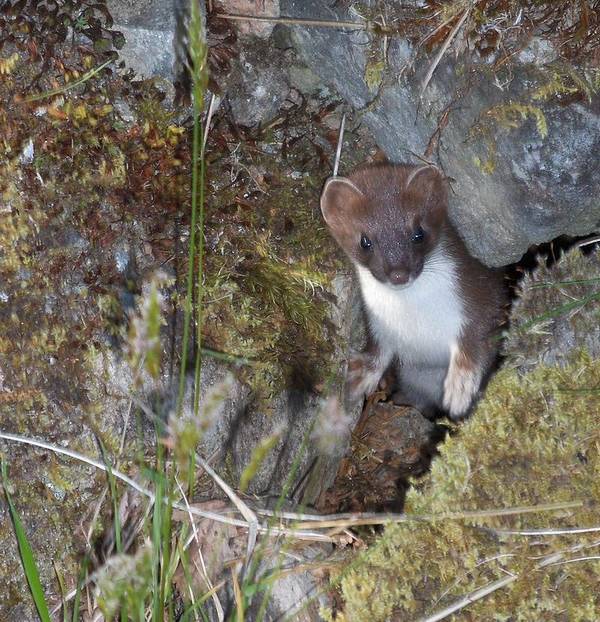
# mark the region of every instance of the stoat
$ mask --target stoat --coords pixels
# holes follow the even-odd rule
[[[448,218],[446,181],[435,166],[379,164],[360,168],[347,178],[334,176],[326,182],[321,198],[321,209],[330,232],[355,266],[367,320],[368,335],[366,351],[351,357],[348,367],[347,384],[351,400],[357,400],[374,391],[386,370],[393,365],[399,386],[395,401],[413,405],[425,414],[444,412],[454,419],[460,419],[469,413],[497,357],[499,327],[503,321],[506,298],[502,272],[485,266],[470,254]]]

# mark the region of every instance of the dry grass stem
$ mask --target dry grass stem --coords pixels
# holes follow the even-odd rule
[[[549,564],[549,566],[559,565],[563,565],[580,562],[587,561],[596,561],[600,560],[600,556],[586,556],[582,557],[574,558]]]
[[[209,106],[206,117],[204,130],[202,143],[201,156],[203,158],[205,153],[205,149],[209,133],[212,118],[214,113],[218,108],[220,102],[213,93],[210,100]]]
[[[420,620],[420,622],[437,622],[447,617],[471,604],[476,601],[481,599],[495,591],[503,588],[517,580],[521,576],[516,574],[512,574],[509,576],[491,583],[486,586],[474,591],[442,610],[432,615]],[[563,559],[567,553],[572,553],[588,547],[588,544],[579,544],[571,547],[565,551],[557,552],[547,556],[535,567],[538,571],[550,566],[561,564],[570,561]]]
[[[421,86],[420,97],[422,97],[439,63],[450,45],[455,38],[470,13],[472,6],[470,6],[465,9],[462,16],[449,34],[437,53],[429,68]]]
[[[244,618],[244,601],[238,580],[239,570],[234,567],[231,568],[233,586],[234,590],[234,596],[236,604],[236,620],[243,622]]]
[[[344,132],[345,128],[346,114],[344,113],[341,120],[340,124],[338,140],[334,165],[333,172],[333,177],[337,177],[338,173],[341,154],[343,143]]]
[[[296,527],[301,529],[309,526],[314,529],[319,528],[349,527],[358,525],[381,524],[399,522],[419,521],[424,522],[443,520],[474,519],[542,512],[550,512],[584,507],[585,501],[576,501],[541,504],[533,506],[524,506],[486,510],[417,515],[399,514],[384,514],[368,513],[325,516],[297,523]]]
[[[201,565],[201,573],[210,591],[214,587],[207,571],[202,553],[201,544],[195,522],[191,512],[191,508],[185,492],[178,479],[179,478],[175,478],[183,500],[185,504],[189,518],[192,530],[192,538],[185,544],[186,550],[192,540],[195,540],[198,548],[198,554]],[[223,622],[225,618],[224,611],[216,590],[211,595],[216,610],[219,622]],[[191,602],[195,605],[195,601],[192,585],[188,585]],[[195,606],[193,607],[196,620],[199,619]],[[198,570],[200,570],[197,565],[194,559],[194,564]]]
[[[502,535],[535,536],[533,537],[542,536],[569,535],[587,533],[600,532],[600,526],[595,526],[593,527],[567,528],[561,529],[542,529],[520,530],[506,530],[492,529],[493,533],[497,535]]]
[[[514,582],[519,577],[516,575],[512,575],[492,583],[471,593],[442,610],[426,618],[421,619],[420,622],[437,622],[445,618],[492,593]]]
[[[450,592],[456,588],[466,577],[476,569],[491,563],[500,559],[510,558],[515,557],[515,554],[508,553],[506,554],[501,554],[490,557],[482,560],[475,565],[472,570],[464,573],[455,579],[455,580],[447,589],[443,591],[432,605],[432,608],[435,608],[439,602],[441,600]]]
[[[0,432],[0,439],[6,440],[33,446],[59,454],[67,456],[106,472],[108,468],[102,463],[71,450],[61,448],[46,442],[17,435]],[[335,542],[335,539],[314,531],[304,531],[286,528],[281,528],[259,525],[257,531],[271,536],[289,535],[303,540],[314,541]],[[191,506],[188,510],[195,516],[248,529],[250,528],[248,522],[217,513],[199,509]],[[126,475],[117,470],[111,469],[114,477],[125,483],[141,494],[147,497],[153,503],[155,499],[155,494],[142,486]],[[182,503],[172,503],[172,507],[187,514],[187,508]]]
[[[234,504],[241,514],[248,522],[248,539],[246,557],[249,561],[256,544],[258,529],[258,520],[255,513],[248,507],[232,489],[210,466],[209,464],[196,453],[196,460],[198,465],[202,467],[205,471],[218,485]]]
[[[304,18],[276,17],[269,17],[233,14],[217,13],[213,17],[234,21],[246,21],[261,22],[290,25],[296,25],[317,27],[340,28],[348,28],[358,30],[372,30],[372,25],[368,22],[339,21],[329,20],[320,20]]]

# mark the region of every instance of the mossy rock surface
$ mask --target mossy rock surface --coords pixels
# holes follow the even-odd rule
[[[0,119],[2,129],[0,175],[0,428],[5,432],[41,439],[100,460],[99,438],[116,465],[135,476],[153,461],[154,419],[136,406],[141,402],[165,419],[173,403],[171,387],[178,368],[189,231],[191,117],[188,109],[173,106],[172,87],[160,80],[136,80],[120,69],[101,45],[97,50],[68,40],[66,31],[30,2],[22,12],[14,1],[1,18],[11,37],[0,53]],[[204,345],[245,365],[233,365],[214,359],[204,365],[203,390],[221,381],[229,367],[237,372],[236,396],[217,430],[218,443],[240,450],[232,470],[231,455],[223,457],[219,469],[235,487],[254,449],[250,442],[271,434],[280,420],[289,423],[290,431],[282,430],[270,467],[282,482],[320,404],[319,390],[337,374],[345,337],[338,339],[335,298],[340,257],[321,220],[318,204],[321,183],[330,170],[337,132],[312,117],[337,113],[338,101],[298,97],[269,128],[233,128],[223,106],[214,117],[207,149],[204,292]],[[107,482],[103,472],[39,449],[3,442],[15,504],[22,519],[50,602],[58,592],[53,559],[70,585],[75,580],[97,502]],[[129,318],[154,270],[160,267],[172,278],[163,292],[171,315],[164,331],[162,383],[136,384],[126,354]],[[0,620],[32,619],[32,606],[6,504],[0,500]],[[347,124],[348,166],[363,158],[368,148]],[[89,542],[94,543],[111,524],[111,508],[107,496]],[[236,422],[243,418],[253,433],[235,443]],[[95,21],[97,38],[108,41],[109,33]],[[270,471],[256,486],[270,486]],[[60,16],[72,6],[58,1]],[[94,20],[104,20],[100,1]],[[304,418],[293,417],[305,402]]]
[[[543,268],[523,282],[523,300],[515,305],[513,328],[507,339],[508,360],[489,384],[485,397],[470,420],[460,426],[443,444],[429,474],[407,494],[405,513],[425,519],[387,526],[383,535],[362,555],[355,558],[337,577],[346,604],[335,620],[414,620],[431,615],[479,589],[510,578],[505,585],[457,612],[451,620],[597,620],[600,609],[598,545],[598,532],[535,535],[536,530],[569,530],[598,527],[600,452],[600,360],[585,347],[589,337],[598,340],[597,303],[569,319],[561,316],[559,322],[568,321],[575,337],[552,344],[552,330],[540,336],[534,331],[529,344],[525,330],[549,310],[563,304],[564,291],[559,282],[588,279],[570,300],[584,300],[599,289],[589,272],[597,272],[597,255],[587,259],[574,250],[551,270]],[[533,283],[552,282],[541,299],[530,298]],[[538,363],[521,371],[522,354],[530,360],[552,360],[552,364]],[[553,511],[547,505],[559,504]],[[509,532],[534,532],[530,535]]]

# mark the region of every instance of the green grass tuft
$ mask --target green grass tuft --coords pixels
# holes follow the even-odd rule
[[[23,569],[41,622],[51,622],[50,614],[41,583],[36,562],[24,528],[9,492],[9,482],[6,461],[2,459],[0,463],[2,475],[2,481],[4,492],[18,545]]]

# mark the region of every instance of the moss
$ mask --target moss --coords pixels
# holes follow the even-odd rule
[[[131,279],[162,264],[179,278],[171,299],[177,316],[183,292],[182,274],[186,274],[185,239],[189,233],[189,129],[176,125],[181,111],[170,110],[154,81],[132,82],[109,66],[72,89],[73,82],[107,59],[101,52],[59,42],[50,47],[41,30],[20,30],[31,4],[4,24],[16,36],[3,47],[0,81],[1,162],[0,167],[0,237],[0,417],[4,431],[38,436],[97,458],[99,437],[109,456],[119,455],[122,467],[133,462],[138,443],[125,443],[125,455],[120,454],[121,413],[127,411],[126,396],[107,394],[107,384],[115,391],[115,375],[126,386],[131,379],[109,347],[124,344],[128,321],[127,311],[139,291]],[[241,141],[223,113],[215,117],[209,138],[204,299],[205,346],[252,361],[241,375],[265,399],[281,390],[292,376],[302,375],[313,386],[326,375],[336,338],[328,320],[330,278],[339,266],[335,248],[321,220],[318,205],[319,188],[334,147],[322,148],[324,128],[314,121],[315,110],[297,104],[265,132],[258,129]],[[41,451],[9,445],[11,476],[19,486],[17,508],[32,517],[30,540],[40,562],[44,586],[51,586],[55,575],[50,562],[60,550],[66,576],[72,576],[78,553],[84,546],[77,526],[106,479],[103,475]],[[0,591],[0,602],[15,600],[10,594],[27,595],[11,529],[0,532],[1,549],[12,552],[3,559],[3,576],[15,576],[13,584]],[[124,246],[130,259],[132,275],[115,261]],[[350,153],[348,166],[365,155],[357,148]],[[32,92],[39,95],[36,101],[25,101]],[[124,120],[117,111],[128,111]]]
[[[230,161],[217,160],[209,164],[207,220],[205,226],[207,245],[204,291],[205,311],[205,336],[208,347],[252,362],[243,372],[244,377],[265,403],[289,384],[290,378],[299,375],[316,383],[328,375],[331,355],[338,339],[328,320],[331,297],[330,291],[331,280],[341,264],[336,249],[321,219],[318,202],[323,173],[309,136],[299,141],[283,163],[279,151],[271,152],[272,145],[260,136],[262,149],[258,153],[251,143],[237,145],[235,168],[232,173]],[[289,135],[296,136],[305,117],[290,116],[287,129],[270,131],[272,143],[286,142]],[[223,130],[218,121],[211,135]],[[223,183],[234,175],[235,182]]]
[[[511,327],[503,343],[503,351],[510,363],[524,369],[530,368],[540,361],[548,363],[560,362],[564,354],[569,352],[574,343],[584,346],[594,355],[600,354],[600,338],[593,328],[600,323],[600,276],[600,258],[597,253],[587,256],[577,251],[571,251],[549,268],[543,264],[532,273],[525,275],[520,284],[519,296],[515,303]],[[558,342],[565,347],[557,347]]]
[[[509,336],[507,351],[510,360],[491,382],[473,417],[444,442],[429,474],[407,494],[405,512],[414,515],[437,515],[440,519],[389,525],[382,536],[363,554],[357,557],[337,576],[345,602],[343,620],[415,619],[442,609],[472,591],[508,576],[516,577],[510,585],[497,590],[463,610],[468,620],[593,620],[600,605],[600,597],[596,589],[600,564],[592,559],[566,564],[567,559],[597,555],[597,534],[543,535],[535,537],[505,534],[501,530],[564,529],[596,526],[600,492],[597,477],[600,467],[600,360],[576,344],[565,349],[560,364],[531,366],[523,374],[519,370],[520,350]],[[594,270],[594,263],[573,253],[551,271],[543,268],[523,284],[525,295],[521,305],[517,305],[514,330],[527,321],[532,305],[538,313],[552,303],[545,295],[528,297],[529,287],[559,273],[572,281],[583,275],[585,262],[591,263],[586,270]],[[465,512],[576,502],[572,509],[469,516]],[[590,309],[586,331],[597,334],[597,318]],[[540,567],[545,558],[562,553],[557,564]],[[553,289],[555,295],[562,288],[555,280]]]
[[[105,57],[91,55],[84,47],[56,44],[39,57],[34,53],[46,45],[38,29],[20,30],[18,24],[28,20],[27,11],[36,11],[31,2],[26,10],[4,21],[2,26],[15,35],[3,50],[15,59],[0,77],[0,121],[2,125],[0,176],[0,238],[0,420],[3,431],[35,436],[95,457],[99,451],[93,435],[100,437],[111,456],[119,454],[121,421],[106,411],[107,393],[91,390],[98,384],[93,375],[91,345],[105,352],[109,333],[122,336],[125,317],[122,299],[130,284],[116,268],[112,248],[118,236],[127,238],[129,222],[140,222],[146,231],[156,214],[172,214],[185,181],[185,137],[174,128],[149,121],[147,129],[134,120],[125,130],[110,102],[120,98],[128,98],[132,109],[144,85],[131,85],[107,69],[75,89],[27,103],[25,96],[67,85],[91,66],[98,66]],[[51,561],[58,558],[63,576],[76,576],[79,553],[86,547],[80,523],[106,480],[89,469],[50,453],[10,444],[3,447],[17,493],[14,499],[40,567],[43,584],[51,596],[55,573]],[[9,603],[29,603],[29,593],[22,573],[14,534],[9,524],[0,531],[3,554],[0,615],[4,620]]]

